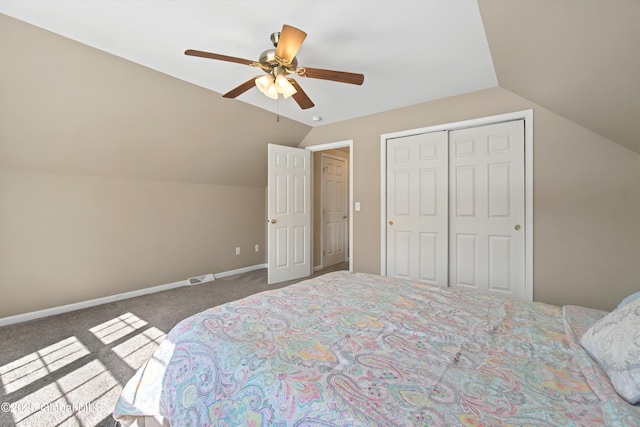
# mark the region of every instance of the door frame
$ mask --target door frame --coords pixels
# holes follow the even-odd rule
[[[354,271],[353,264],[354,264],[353,247],[353,139],[304,147],[306,149],[312,152],[321,151],[325,151],[337,148],[349,147],[349,194],[348,203],[349,207],[348,211],[349,219],[348,247],[349,269],[350,273]],[[313,190],[314,186],[313,179],[313,171],[316,166],[312,163],[312,182],[311,184],[312,192],[311,196],[313,201]],[[312,261],[314,256],[313,251],[314,241],[314,237],[312,232],[311,245],[311,253]],[[312,211],[312,225],[314,220],[313,217],[313,208]],[[321,257],[320,267],[323,263],[323,262]]]
[[[320,192],[321,190],[320,199],[321,208],[320,211],[320,249],[322,253],[320,260],[319,269],[324,269],[325,233],[324,210],[326,199],[325,201],[324,174],[324,158],[330,158],[340,160],[348,164],[346,158],[335,154],[327,154],[321,151],[321,162],[320,166],[322,171],[321,175]],[[345,235],[344,239],[348,249],[350,248],[348,235]],[[345,206],[349,207],[350,205],[348,196],[346,200]],[[349,257],[349,250],[345,255],[345,261],[347,261]]]
[[[387,214],[386,210],[387,178],[386,174],[387,140],[419,134],[441,131],[452,131],[465,128],[476,127],[510,121],[523,119],[525,124],[525,133],[524,137],[525,149],[525,288],[524,293],[526,300],[533,301],[533,189],[533,109],[529,109],[515,112],[479,118],[436,125],[396,132],[381,134],[381,140],[380,155],[381,159],[380,168],[381,203],[380,208],[381,228],[380,237],[381,241],[380,250],[380,274],[386,277],[386,255],[387,243],[386,234]]]

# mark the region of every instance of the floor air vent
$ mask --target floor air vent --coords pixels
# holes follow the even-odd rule
[[[203,275],[194,277],[188,279],[190,285],[195,285],[207,282],[214,281],[215,279],[214,275],[211,273]]]

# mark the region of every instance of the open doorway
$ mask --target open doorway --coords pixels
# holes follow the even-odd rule
[[[353,171],[352,140],[307,147],[312,153],[313,174],[312,183],[312,262],[314,271],[325,269],[332,266],[348,262],[349,270],[353,272],[353,253],[352,249],[353,229],[352,215]]]
[[[348,262],[348,231],[349,227],[348,216],[349,179],[348,181],[349,147],[316,152],[313,155],[314,172],[313,185],[313,260],[314,270],[327,268],[336,264]]]

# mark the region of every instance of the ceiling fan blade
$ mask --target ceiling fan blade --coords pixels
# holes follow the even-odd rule
[[[283,25],[283,26],[277,45],[275,56],[284,59],[288,61],[292,61],[307,35],[306,33],[294,27],[287,25]]]
[[[301,109],[306,109],[314,107],[314,103],[310,99],[307,94],[303,91],[300,85],[293,79],[287,79],[294,87],[298,91],[294,94],[292,96],[296,102],[297,102]]]
[[[189,49],[185,51],[185,55],[195,56],[212,59],[220,60],[230,62],[238,63],[246,65],[251,65],[255,62],[250,60],[234,57],[213,53],[196,50]]]
[[[302,67],[297,72],[300,76],[312,78],[328,80],[357,85],[362,85],[364,78],[363,74],[354,73],[320,69],[316,68]]]
[[[228,98],[235,98],[253,87],[257,87],[255,85],[255,81],[256,77],[253,77],[244,83],[224,94],[223,97]]]

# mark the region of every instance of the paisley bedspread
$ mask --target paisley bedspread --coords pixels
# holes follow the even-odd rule
[[[539,303],[528,303],[437,288],[415,282],[371,275],[336,272],[277,290],[264,292],[199,313],[177,324],[150,359],[126,385],[113,413],[125,426],[138,416],[159,415],[170,421],[172,426],[295,426],[299,427],[352,426],[625,426],[638,424],[640,410],[618,398],[602,371],[579,346],[578,339],[587,328],[606,313],[575,306],[558,307]]]

